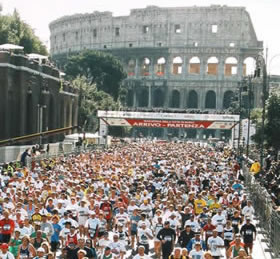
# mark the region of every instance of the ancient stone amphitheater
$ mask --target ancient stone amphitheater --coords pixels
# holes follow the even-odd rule
[[[58,63],[69,54],[88,49],[100,50],[112,53],[121,59],[128,76],[124,83],[128,88],[127,107],[140,107],[150,109],[179,109],[222,110],[228,108],[241,80],[243,75],[249,74],[257,55],[263,48],[263,42],[258,40],[250,16],[244,7],[233,7],[212,5],[207,7],[185,7],[163,8],[155,6],[149,6],[144,9],[133,9],[128,16],[115,17],[111,12],[96,12],[85,14],[77,14],[63,17],[54,21],[50,24],[51,38],[51,55]],[[255,106],[260,99],[259,91],[255,91],[254,98]]]

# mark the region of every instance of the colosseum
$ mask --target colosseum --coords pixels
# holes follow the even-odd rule
[[[116,17],[110,12],[95,12],[88,14],[77,14],[60,18],[50,23],[51,39],[51,56],[58,63],[69,55],[87,49],[99,50],[109,52],[118,57],[122,62],[127,74],[127,78],[124,83],[128,90],[127,99],[127,106],[137,108],[158,110],[156,109],[182,110],[197,109],[206,111],[221,110],[229,108],[231,100],[235,94],[244,75],[250,74],[256,57],[263,49],[263,42],[258,40],[250,16],[244,7],[232,7],[216,5],[212,5],[208,7],[185,7],[163,8],[155,6],[149,6],[143,9],[132,9],[130,15]],[[253,101],[254,106],[258,106],[261,98],[256,84]]]

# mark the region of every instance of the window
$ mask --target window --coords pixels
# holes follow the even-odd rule
[[[218,25],[212,25],[212,33],[217,33],[218,31]]]
[[[54,41],[56,44],[57,38],[57,36],[54,37]]]
[[[234,57],[228,57],[225,61],[225,76],[232,76],[237,74],[237,66],[238,62],[236,58]]]
[[[149,76],[150,72],[149,69],[150,71],[150,59],[146,58],[144,58],[142,62],[141,71],[141,75],[144,76]]]
[[[159,41],[158,46],[161,47],[162,45],[161,41],[160,43]]]
[[[129,46],[130,48],[134,46],[133,45],[132,43],[129,43]]]
[[[192,57],[189,62],[189,73],[192,74],[200,74],[200,59],[197,57]]]
[[[149,32],[149,26],[145,26],[147,25],[143,26],[143,33],[145,34]]]
[[[219,62],[217,58],[215,57],[210,57],[207,61],[207,74],[210,75],[217,75],[218,73],[218,64]]]
[[[118,28],[115,28],[115,36],[120,36],[120,28],[116,27]]]
[[[96,38],[97,36],[97,29],[95,29],[97,28],[93,29],[93,37]]]
[[[176,34],[180,34],[181,32],[181,28],[180,24],[176,24],[175,27],[175,32]]]
[[[198,47],[198,42],[194,42],[193,45],[194,47]]]
[[[172,72],[174,75],[178,75],[182,74],[182,70],[183,60],[181,57],[175,57],[173,60],[173,65]]]
[[[230,43],[229,46],[231,47],[235,47],[235,43]]]
[[[108,48],[107,47],[107,45],[104,45],[104,49]]]
[[[165,72],[165,67],[166,61],[164,57],[160,57],[162,58],[158,58],[156,66],[156,75],[159,76],[163,76]]]
[[[76,32],[75,35],[75,39],[78,40],[79,34],[79,32]]]
[[[65,33],[63,33],[63,41],[65,41]]]

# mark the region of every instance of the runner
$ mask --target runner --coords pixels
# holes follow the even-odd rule
[[[61,156],[51,160],[45,159],[34,164],[33,169],[21,168],[14,168],[13,173],[3,175],[0,205],[3,215],[0,219],[1,242],[9,242],[9,249],[16,258],[18,254],[38,257],[38,249],[44,248],[44,256],[54,257],[61,254],[69,258],[85,257],[93,253],[102,258],[125,258],[125,256],[143,257],[147,257],[168,258],[187,257],[187,248],[194,258],[202,257],[207,248],[211,250],[204,258],[219,257],[225,252],[224,242],[228,258],[239,256],[240,242],[238,235],[239,230],[250,253],[256,233],[250,223],[254,213],[252,205],[244,193],[244,187],[238,176],[237,162],[231,150],[218,151],[211,147],[192,143],[181,143],[137,142],[127,145],[115,146],[102,151],[84,152],[66,157]],[[246,224],[242,226],[244,216]]]

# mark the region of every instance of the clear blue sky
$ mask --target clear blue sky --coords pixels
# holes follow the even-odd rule
[[[133,0],[104,0],[100,1],[92,0],[0,0],[3,6],[3,14],[11,13],[15,7],[18,10],[23,20],[30,24],[37,34],[47,45],[49,40],[49,30],[48,25],[51,21],[64,15],[68,15],[76,13],[90,13],[94,11],[111,11],[115,16],[122,15],[129,15],[130,9],[137,8],[143,8],[149,5],[155,5],[163,7],[178,6],[207,6],[212,4],[216,4],[232,6],[242,6],[246,7],[250,14],[259,40],[264,41],[264,47],[268,47],[268,61],[275,55],[279,54],[279,56],[273,58],[269,68],[270,72],[280,74],[280,33],[279,32],[280,0],[143,0],[139,1]]]

